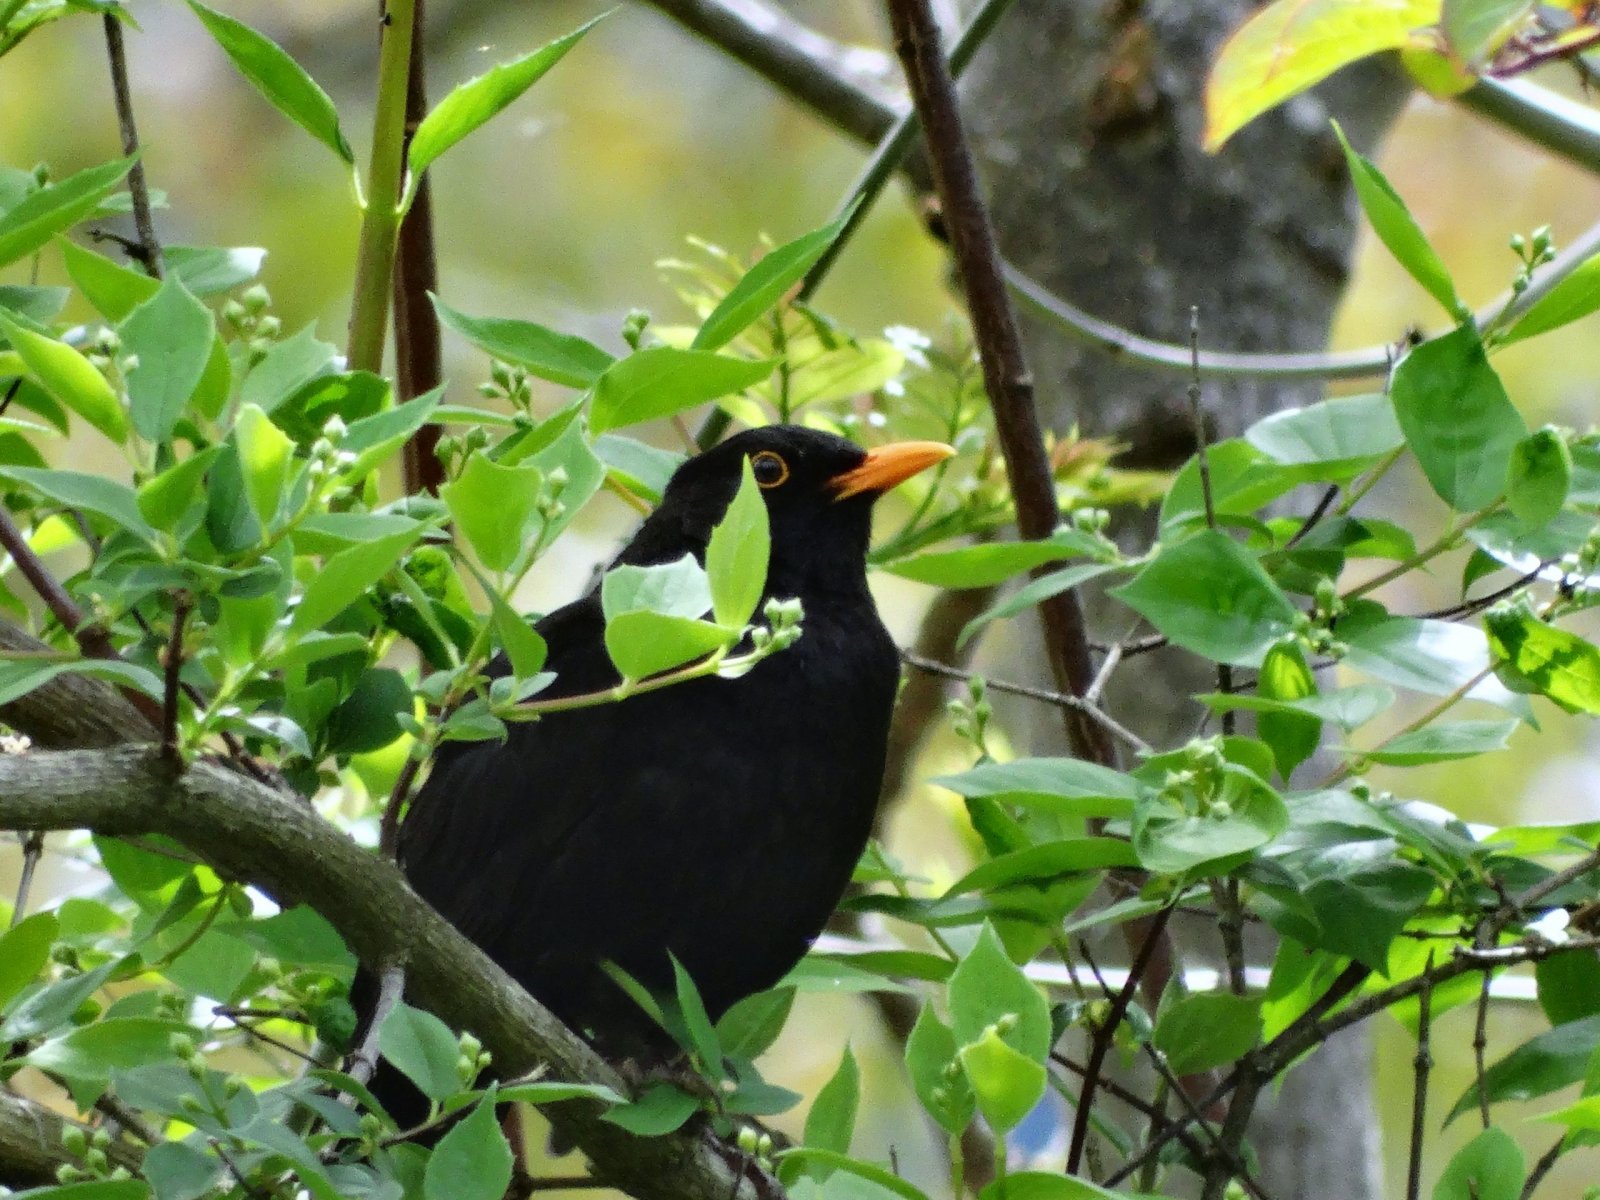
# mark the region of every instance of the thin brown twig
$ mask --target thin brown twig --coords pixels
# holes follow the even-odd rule
[[[1487,1027],[1493,970],[1485,970],[1482,975],[1480,994],[1476,1008],[1473,1044],[1474,1068],[1481,1120],[1484,1130],[1490,1128],[1492,1121],[1486,1078]]]
[[[1131,964],[1123,986],[1113,999],[1107,1017],[1096,1026],[1092,1036],[1080,1098],[1076,1111],[1066,1165],[1066,1175],[1076,1175],[1080,1169],[1089,1131],[1089,1119],[1097,1086],[1117,1028],[1125,1015],[1142,976],[1164,934],[1172,909],[1166,907],[1158,911],[1146,930],[1144,940]],[[1086,961],[1091,961],[1086,945],[1079,948]]]
[[[121,24],[115,12],[106,11],[103,20],[109,67],[124,156],[140,156],[140,145],[131,98]],[[127,176],[132,203],[133,217],[138,239],[136,257],[150,276],[160,280],[165,272],[162,248],[155,232],[143,161],[141,156],[136,158]]]
[[[1519,1200],[1530,1200],[1538,1187],[1562,1155],[1566,1147],[1566,1136],[1564,1132],[1540,1157],[1531,1168],[1521,1191]]]
[[[182,667],[185,626],[192,606],[192,597],[186,592],[180,592],[175,596],[171,632],[166,651],[161,748],[163,754],[174,767],[181,768],[182,760],[179,748],[178,733],[179,701],[183,691],[180,675]]]
[[[1020,696],[1082,713],[1136,753],[1145,754],[1152,752],[1152,747],[1136,734],[1111,717],[1102,709],[1078,696],[984,677],[986,686],[991,690]],[[900,655],[903,661],[920,671],[952,679],[968,680],[979,674],[926,657],[906,648],[901,648]]]
[[[401,816],[424,760],[414,756],[409,756],[395,780],[390,796],[380,819],[379,850],[384,856],[393,858],[397,851]]]
[[[93,1104],[93,1108],[150,1147],[157,1146],[162,1140],[137,1113],[113,1094],[108,1092],[99,1097]]]
[[[1419,1013],[1416,1054],[1413,1061],[1414,1071],[1414,1088],[1408,1166],[1406,1200],[1420,1200],[1422,1155],[1426,1124],[1427,1083],[1432,1064],[1430,1045],[1433,955],[1430,951],[1423,977],[1430,980],[1419,995]]]

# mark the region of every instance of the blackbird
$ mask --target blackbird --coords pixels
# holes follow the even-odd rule
[[[803,604],[802,636],[739,679],[706,677],[598,707],[555,713],[511,726],[507,740],[443,745],[401,828],[397,859],[415,890],[564,1021],[609,1057],[656,1063],[673,1052],[659,1029],[600,966],[611,960],[654,992],[671,994],[671,952],[688,970],[713,1021],[739,999],[773,985],[801,958],[837,904],[869,836],[881,783],[898,673],[898,655],[867,588],[866,562],[873,502],[881,493],[954,452],[940,443],[907,442],[866,451],[843,438],[797,426],[771,426],[739,434],[678,467],[657,507],[615,562],[643,566],[704,554],[710,534],[737,490],[746,458],[766,503],[772,537],[765,598],[798,598]],[[538,621],[556,681],[540,698],[590,693],[619,681],[603,642],[604,619],[597,590]],[[381,1069],[373,1087],[398,1117],[415,1109],[396,1094],[398,1075]]]

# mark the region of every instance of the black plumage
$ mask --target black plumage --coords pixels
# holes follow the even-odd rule
[[[616,561],[646,566],[704,553],[710,532],[728,507],[749,457],[768,509],[772,550],[764,597],[799,597],[804,608],[802,637],[739,679],[704,678],[603,706],[560,713],[511,727],[508,741],[443,745],[401,829],[398,860],[415,889],[561,1018],[611,1056],[652,1057],[663,1049],[660,1032],[598,965],[610,959],[652,989],[671,991],[670,951],[688,968],[713,1019],[741,997],[775,984],[803,954],[841,897],[873,824],[898,673],[896,650],[868,592],[865,563],[873,501],[881,492],[950,452],[937,444],[913,442],[868,453],[844,439],[799,427],[775,426],[740,434],[679,467],[658,507]],[[605,650],[600,599],[596,591],[538,621],[557,679],[541,698],[590,693],[618,682]]]

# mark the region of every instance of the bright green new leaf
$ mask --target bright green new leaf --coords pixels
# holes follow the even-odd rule
[[[1101,1187],[1085,1179],[1044,1171],[1011,1173],[985,1186],[979,1194],[979,1200],[1158,1200],[1145,1194],[1115,1191]]]
[[[284,51],[272,41],[244,24],[193,0],[189,0],[190,6],[236,67],[275,108],[331,150],[347,164],[354,165],[354,155],[341,130],[335,105],[324,90]]]
[[[422,526],[351,547],[328,558],[312,579],[291,618],[290,634],[299,636],[322,627],[362,596],[388,572],[398,566],[405,554],[421,535]]]
[[[1142,864],[1151,871],[1172,874],[1184,873],[1248,853],[1269,843],[1289,827],[1288,810],[1281,796],[1256,775],[1230,762],[1222,768],[1222,784],[1203,811],[1192,801],[1181,806],[1176,800],[1151,793],[1135,810],[1132,842]]]
[[[141,484],[136,493],[136,501],[140,512],[153,527],[171,532],[188,507],[212,462],[222,451],[221,445],[214,445],[191,455]]]
[[[705,557],[705,571],[709,581],[713,614],[719,624],[736,628],[745,626],[753,615],[765,589],[770,546],[770,534],[766,506],[747,457],[743,462],[740,486],[722,520],[712,531]]]
[[[608,621],[604,631],[607,652],[620,673],[627,679],[643,679],[699,659],[715,651],[732,645],[742,631],[691,618],[641,610],[625,612]]]
[[[962,1046],[958,1054],[965,1074],[973,1089],[977,1107],[997,1134],[1005,1134],[1021,1122],[1043,1096],[1047,1083],[1046,1071],[1041,1064],[1015,1050],[992,1027],[974,1041]]]
[[[605,14],[570,33],[510,62],[502,64],[455,88],[426,115],[409,143],[408,167],[413,179],[420,176],[432,162],[515,100],[555,65]]]
[[[804,1125],[803,1142],[807,1147],[833,1151],[840,1154],[848,1154],[854,1130],[860,1098],[860,1072],[851,1049],[847,1043],[837,1071],[819,1091],[813,1101]],[[821,1182],[833,1172],[826,1167],[814,1165],[809,1173]]]
[[[596,433],[667,416],[755,385],[770,375],[777,364],[776,360],[747,360],[704,351],[661,346],[641,350],[607,368],[594,386],[590,417],[590,429]]]
[[[1490,1128],[1483,1131],[1457,1153],[1446,1167],[1433,1191],[1433,1200],[1520,1200],[1526,1177],[1525,1163],[1522,1152],[1511,1135],[1501,1128]]]
[[[167,441],[204,374],[216,333],[212,315],[175,276],[170,276],[151,298],[135,309],[120,325],[121,353],[137,360],[125,373],[133,426],[144,439],[153,442]]]
[[[951,1069],[957,1060],[957,1047],[952,1030],[940,1021],[929,1002],[924,1001],[921,1013],[906,1041],[904,1057],[914,1089],[923,1106],[943,1130],[952,1135],[959,1134],[971,1122],[975,1109],[975,1100],[964,1072]]]
[[[616,361],[611,354],[578,336],[558,332],[532,322],[507,318],[473,317],[450,308],[435,296],[432,301],[441,323],[459,333],[492,357],[522,368],[536,377],[573,388],[591,388],[604,371]]]
[[[1119,568],[1111,564],[1092,563],[1073,565],[1035,579],[984,611],[964,626],[957,640],[957,647],[961,648],[988,624],[995,620],[1006,619],[1090,580]]]
[[[1110,593],[1145,617],[1159,631],[1176,644],[1215,661],[1243,665],[1257,665],[1272,645],[1292,629],[1296,610],[1253,555],[1221,532],[1208,530],[1184,542],[1166,547],[1129,583]]]
[[[51,238],[92,214],[130,170],[136,159],[129,157],[81,171],[65,179],[32,191],[0,217],[0,268],[16,262],[48,243]]]
[[[1558,430],[1547,427],[1530,434],[1512,448],[1507,481],[1506,496],[1508,507],[1524,526],[1531,529],[1543,526],[1555,517],[1564,507],[1570,490],[1573,466],[1572,455],[1565,439]]]
[[[543,668],[546,659],[547,647],[543,637],[492,588],[486,588],[490,598],[496,639],[512,665],[513,674],[519,678],[531,678]]]
[[[1580,319],[1600,309],[1600,254],[1589,259],[1563,278],[1546,294],[1529,307],[1499,339],[1502,344],[1508,344],[1552,330]]]
[[[1173,1072],[1178,1075],[1188,1075],[1237,1061],[1258,1044],[1262,1034],[1261,1000],[1222,993],[1201,993],[1183,997],[1162,1009],[1153,1034],[1154,1044],[1166,1057]]]
[[[470,456],[458,477],[440,488],[440,497],[444,500],[459,531],[465,537],[484,566],[493,571],[507,571],[524,551],[544,484],[544,473],[535,466],[502,466],[481,453]]]
[[[468,1116],[450,1129],[440,1140],[429,1159],[424,1176],[424,1200],[499,1200],[509,1185],[513,1170],[513,1155],[500,1126],[495,1110],[497,1091],[492,1086]]]
[[[1484,1076],[1484,1089],[1491,1103],[1532,1099],[1547,1095],[1582,1080],[1600,1034],[1600,1014],[1557,1026],[1533,1037],[1490,1066]],[[1479,1105],[1478,1087],[1474,1083],[1460,1097],[1446,1118],[1447,1123],[1467,1112],[1476,1111]]]
[[[27,328],[0,313],[0,328],[37,382],[56,400],[86,420],[119,446],[128,436],[128,422],[119,397],[105,377],[79,351],[64,343]]]
[[[1540,620],[1525,609],[1491,610],[1484,618],[1499,680],[1516,692],[1545,695],[1568,712],[1600,714],[1600,649],[1586,639]]]
[[[240,409],[234,430],[247,498],[262,527],[270,531],[283,500],[295,445],[255,404],[245,404]]]
[[[1453,280],[1402,199],[1375,165],[1352,149],[1336,122],[1334,128],[1344,152],[1358,198],[1375,232],[1399,264],[1436,299],[1452,318],[1461,319],[1468,314],[1457,294]],[[1382,7],[1361,0],[1365,8]]]
[[[1041,1064],[1048,1053],[1052,1039],[1048,1005],[1041,993],[1009,956],[993,926],[986,922],[979,938],[957,966],[949,980],[948,1001],[954,1036],[963,1045],[978,1041],[989,1027],[1000,1023],[1007,1026],[1000,1035],[1005,1044],[1030,1061]]]
[[[314,326],[308,326],[293,335],[276,342],[245,376],[240,389],[240,403],[255,403],[269,415],[303,386],[328,371],[338,352],[335,346],[316,339]]]
[[[0,937],[0,1011],[27,985],[31,983],[49,961],[51,946],[58,933],[58,921],[55,913],[41,912],[28,917]]]
[[[852,214],[847,211],[834,222],[766,253],[729,291],[703,322],[692,343],[694,349],[713,351],[724,346],[782,298],[821,257],[840,234]]]
[[[1241,709],[1261,713],[1302,713],[1321,721],[1332,721],[1349,733],[1377,716],[1395,703],[1395,693],[1390,689],[1380,685],[1362,684],[1318,694],[1311,694],[1297,700],[1277,699],[1238,693],[1214,693],[1195,696],[1198,700],[1218,712]]]
[[[1418,462],[1436,493],[1459,512],[1470,512],[1489,505],[1504,492],[1514,447],[1527,435],[1526,426],[1487,359],[1476,331],[1468,325],[1412,349],[1395,371],[1391,391],[1397,419]]]
[[[1208,77],[1205,96],[1205,149],[1214,152],[1243,125],[1285,100],[1306,90],[1343,66],[1373,54],[1406,46],[1426,27],[1438,22],[1440,0],[1277,0],[1252,15],[1222,47]]]
[[[999,855],[979,864],[947,889],[946,896],[955,896],[976,891],[991,891],[1023,883],[1053,883],[1075,872],[1137,867],[1140,863],[1126,839],[1107,837],[1080,837],[1040,843]]]
[[[97,311],[113,322],[120,322],[137,307],[155,295],[161,286],[161,282],[141,272],[121,265],[79,245],[64,236],[57,239],[69,276]]]
[[[1263,708],[1257,712],[1257,733],[1272,750],[1279,774],[1286,780],[1294,769],[1314,753],[1320,741],[1322,726],[1321,719],[1309,713],[1288,709]],[[1271,648],[1263,661],[1257,692],[1259,698],[1269,701],[1297,701],[1317,694],[1316,682],[1299,645],[1293,642],[1280,642]]]
[[[1456,59],[1470,67],[1478,67],[1502,45],[1532,13],[1536,6],[1536,0],[1443,0],[1440,26],[1448,46]]]

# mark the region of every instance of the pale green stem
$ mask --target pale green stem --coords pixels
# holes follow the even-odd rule
[[[1462,700],[1475,688],[1493,673],[1493,666],[1484,668],[1417,718],[1385,738],[1375,748],[1353,755],[1351,759],[1336,769],[1317,785],[1316,791],[1332,787],[1354,774],[1354,763],[1375,752],[1379,752],[1399,739],[1416,732],[1433,722]]]
[[[1440,555],[1453,549],[1459,544],[1461,535],[1485,519],[1499,507],[1501,501],[1497,501],[1466,516],[1458,521],[1452,521],[1440,538],[1410,558],[1359,586],[1342,597],[1346,602],[1361,598],[1420,567]]]

